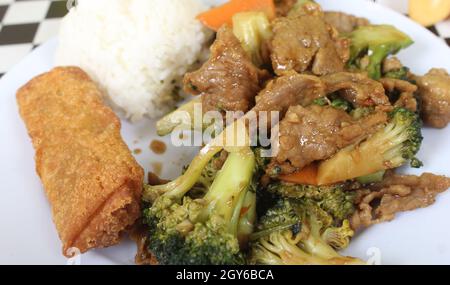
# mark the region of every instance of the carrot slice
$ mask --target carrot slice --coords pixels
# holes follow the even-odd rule
[[[292,174],[286,175],[280,177],[280,180],[291,183],[300,184],[316,185],[318,184],[317,179],[318,170],[318,166],[316,163],[312,163],[301,170]]]
[[[232,17],[237,13],[251,11],[261,11],[267,14],[270,20],[271,19],[275,18],[275,5],[273,0],[230,0],[230,1],[222,5],[200,14],[197,17],[203,24],[213,30],[217,31],[221,26],[225,24],[232,25]]]

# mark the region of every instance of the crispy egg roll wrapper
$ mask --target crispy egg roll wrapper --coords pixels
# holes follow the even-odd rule
[[[53,219],[63,245],[63,254],[70,256],[68,249],[75,247],[84,252],[90,249],[110,246],[118,243],[124,231],[135,222],[140,213],[140,200],[144,175],[143,170],[137,163],[121,137],[120,131],[121,125],[119,120],[110,108],[102,103],[102,93],[85,72],[75,67],[60,67],[33,79],[18,91],[17,98],[21,116],[25,123],[36,151],[36,169],[44,186],[46,194],[51,205]]]

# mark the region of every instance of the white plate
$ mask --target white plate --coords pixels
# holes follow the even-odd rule
[[[53,40],[33,51],[30,55],[3,77],[0,83],[0,237],[0,264],[66,264],[67,260],[61,254],[61,245],[52,222],[48,203],[36,172],[33,158],[34,152],[24,126],[18,114],[15,98],[16,90],[34,76],[51,69],[57,41]],[[450,223],[447,219],[450,215],[450,193],[444,193],[438,197],[436,204],[428,208],[401,214],[392,222],[374,226],[357,236],[345,253],[365,259],[375,256],[380,257],[383,264],[450,264]],[[423,74],[433,67],[442,67],[450,71],[450,50],[443,41],[434,36],[430,32],[397,13],[372,3],[360,0],[332,1],[319,1],[325,9],[344,11],[369,18],[373,23],[388,23],[394,25],[414,38],[416,44],[400,54],[402,61],[416,73]],[[154,155],[147,146],[154,137],[154,122],[146,120],[136,125],[132,125],[124,121],[122,133],[131,149],[141,148],[144,152],[136,157],[142,166],[150,171],[152,162],[164,162],[163,176],[174,177],[195,152],[194,148],[178,149],[169,147],[169,151],[163,156]],[[426,166],[418,171],[406,170],[415,174],[427,171],[450,176],[450,168],[448,161],[450,154],[447,142],[450,138],[450,129],[440,130],[424,130],[425,141],[420,156]],[[129,240],[118,246],[106,249],[92,251],[81,256],[81,264],[132,264],[136,248]]]

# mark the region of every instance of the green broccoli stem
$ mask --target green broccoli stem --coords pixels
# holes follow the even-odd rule
[[[244,147],[238,152],[230,153],[225,163],[222,168],[217,174],[209,190],[203,199],[208,206],[199,217],[200,222],[208,219],[212,213],[219,216],[229,223],[229,232],[237,236],[237,231],[242,207],[244,204],[248,187],[252,180],[256,163],[254,154],[249,147]]]
[[[182,197],[194,186],[201,174],[203,170],[210,160],[218,153],[223,149],[222,147],[212,146],[208,145],[200,151],[200,154],[195,157],[186,171],[183,175],[176,179],[164,185],[150,186],[146,187],[143,194],[143,200],[147,202],[153,202],[159,197],[163,195],[179,200],[181,202]]]
[[[196,127],[194,125],[196,120],[200,122],[203,121],[201,117],[202,113],[195,110],[196,104],[201,104],[202,100],[201,96],[198,96],[193,99],[187,103],[179,107],[179,108],[165,116],[157,122],[156,126],[157,134],[160,136],[165,136],[171,134],[176,128],[180,130],[190,130]],[[196,116],[201,116],[197,118]]]
[[[398,51],[398,47],[391,46],[389,45],[380,45],[375,48],[371,49],[369,46],[369,51],[370,57],[369,55],[370,62],[368,68],[367,66],[367,71],[369,75],[372,79],[379,80],[382,76],[381,71],[381,67],[382,63],[387,56],[387,55],[396,53]]]
[[[356,180],[360,183],[365,185],[368,184],[380,182],[382,181],[386,172],[386,170],[382,170],[375,173],[363,176],[356,178]]]
[[[310,214],[308,221],[310,222],[308,224],[310,232],[308,238],[304,242],[304,246],[307,251],[314,256],[317,256],[325,259],[340,258],[341,256],[337,254],[335,250],[324,241],[323,241],[321,237],[320,230],[322,229],[322,225],[314,215]]]
[[[249,189],[246,194],[243,202],[243,206],[241,210],[240,215],[237,232],[237,235],[239,242],[241,248],[245,248],[248,246],[248,242],[251,234],[253,233],[255,224],[257,218],[256,207],[256,192],[252,191],[252,189]]]
[[[197,182],[202,173],[203,170],[208,163],[216,154],[225,149],[227,151],[231,153],[240,152],[249,148],[248,131],[246,123],[249,117],[245,116],[237,120],[216,137],[208,144],[202,148],[197,156],[192,161],[185,173],[176,179],[164,185],[150,186],[146,187],[143,194],[143,200],[147,202],[154,202],[159,197],[163,195],[180,200]],[[240,136],[244,136],[245,141],[240,146]]]

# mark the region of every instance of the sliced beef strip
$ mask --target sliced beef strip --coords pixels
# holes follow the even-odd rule
[[[344,13],[340,12],[336,12],[330,11],[332,12],[325,12],[325,21],[329,24],[336,28],[339,32],[340,33],[349,33],[353,31],[357,28],[361,26],[366,26],[370,24],[369,20]]]
[[[450,75],[443,69],[433,69],[424,76],[418,76],[414,78],[416,81],[420,91],[418,93],[422,103],[421,115],[425,123],[430,126],[436,128],[443,128],[447,126],[450,121]]]
[[[296,106],[291,107],[284,118],[279,125],[279,138],[272,143],[278,144],[278,152],[277,156],[272,163],[272,167],[277,166],[281,168],[281,174],[288,174],[294,171],[299,170],[315,161],[327,159],[343,148],[356,143],[366,138],[377,130],[380,125],[384,124],[387,120],[387,115],[383,112],[376,112],[366,117],[359,120],[355,120],[345,111],[328,106],[324,107],[316,105],[312,105],[308,107]]]
[[[264,111],[268,112],[271,111],[276,111],[280,112],[280,118],[282,118],[289,108],[290,106],[297,105],[307,106],[313,103],[315,99],[325,96],[325,87],[320,79],[316,76],[300,74],[294,72],[290,72],[269,82],[265,88],[261,91],[256,99],[256,105],[253,110],[257,112]]]
[[[305,8],[291,13],[286,17],[277,18],[273,24],[273,37],[271,43],[271,58],[274,71],[278,75],[282,75],[289,71],[293,70],[300,73],[311,72],[316,75],[323,75],[338,72],[344,70],[345,61],[348,60],[348,53],[349,45],[346,40],[337,38],[338,34],[336,30],[325,22],[322,11],[318,8],[310,9]]]
[[[390,106],[389,98],[386,96],[385,91],[381,83],[371,79],[365,74],[361,73],[340,72],[324,76],[321,78],[326,86],[326,93],[329,94],[339,91],[340,95],[345,99],[350,102],[356,107],[381,106]]]
[[[420,208],[424,208],[434,204],[437,195],[447,190],[450,186],[450,178],[443,176],[439,176],[429,173],[425,173],[420,176],[399,175],[392,172],[387,174],[383,182],[371,186],[367,189],[357,190],[357,209],[351,219],[352,228],[356,230],[367,227],[371,225],[393,220],[396,214],[401,212],[414,210]]]
[[[387,78],[381,78],[380,81],[386,91],[391,94],[391,102],[394,107],[402,107],[414,112],[418,111],[418,103],[415,94],[418,90],[417,86],[407,81],[397,79]]]
[[[239,41],[234,35],[232,31],[229,27],[225,26],[218,31],[216,40],[211,48],[211,55],[208,61],[198,70],[194,72],[186,74],[184,78],[184,84],[186,92],[195,95],[202,94],[203,111],[240,111],[247,112],[254,104],[254,98],[260,90],[263,82],[268,76],[268,72],[260,70],[252,63],[250,58],[242,47]]]
[[[382,68],[383,70],[383,74],[401,69],[404,67],[400,60],[396,57],[388,57],[390,58],[386,58],[383,62]]]

